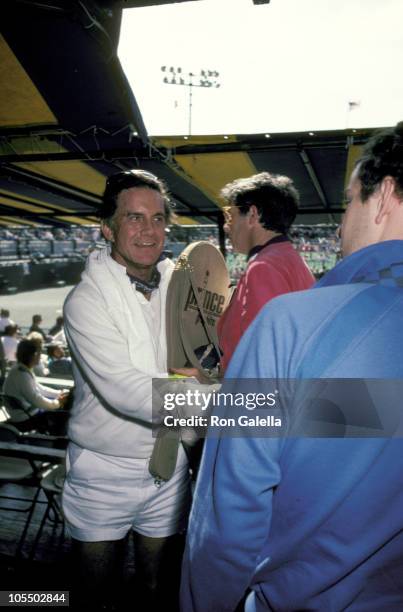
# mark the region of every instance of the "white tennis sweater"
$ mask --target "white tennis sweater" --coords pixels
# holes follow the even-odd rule
[[[123,457],[145,458],[151,455],[154,444],[151,428],[152,416],[152,377],[167,377],[166,324],[165,320],[167,288],[174,265],[168,258],[157,264],[162,277],[159,289],[153,292],[150,303],[137,292],[126,273],[126,268],[112,259],[107,248],[92,253],[89,257],[80,283],[70,293],[65,301],[64,310],[66,336],[73,360],[73,371],[75,382],[75,396],[69,424],[69,437],[75,443],[84,448],[109,455]]]

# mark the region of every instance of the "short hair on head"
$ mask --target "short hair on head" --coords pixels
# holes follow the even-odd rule
[[[33,324],[34,323],[41,321],[42,321],[42,316],[39,314],[34,314],[32,317]]]
[[[273,174],[265,171],[247,178],[240,178],[226,185],[221,191],[221,195],[229,205],[236,206],[244,216],[253,204],[258,210],[260,222],[265,229],[283,233],[287,233],[296,216],[299,202],[299,195],[292,181],[289,177]]]
[[[108,177],[103,195],[101,204],[98,210],[97,215],[103,222],[110,223],[117,209],[119,195],[122,191],[133,188],[147,188],[156,191],[162,196],[164,203],[164,209],[166,222],[169,222],[171,218],[171,204],[167,187],[163,181],[148,171],[137,169],[116,173]]]
[[[28,334],[26,338],[36,343],[36,346],[41,350],[44,343],[44,340],[42,335],[38,332],[33,331]]]
[[[9,310],[5,309],[1,309],[0,314],[0,316],[5,317],[9,317],[10,313]]]
[[[6,336],[10,336],[14,335],[17,331],[18,330],[18,326],[15,324],[10,324],[6,326],[5,325],[4,334]]]
[[[16,355],[17,361],[23,364],[28,367],[29,367],[32,361],[33,356],[38,352],[38,347],[36,342],[32,339],[24,338],[19,343],[16,350]]]
[[[47,349],[47,353],[49,357],[53,358],[57,351],[60,351],[62,348],[60,344],[56,343],[48,345]]]
[[[396,182],[396,190],[399,196],[403,197],[403,121],[397,124],[396,127],[376,131],[363,148],[362,154],[355,164],[357,171],[357,177],[361,183],[361,197],[364,202],[374,193],[382,181],[386,176],[390,176],[394,178]]]

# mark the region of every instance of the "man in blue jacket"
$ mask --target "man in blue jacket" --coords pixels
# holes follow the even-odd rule
[[[310,437],[295,429],[293,436],[230,436],[224,430],[207,440],[193,506],[183,569],[181,596],[183,612],[217,612],[244,609],[248,612],[268,610],[370,611],[403,610],[403,451],[401,405],[403,370],[403,122],[396,127],[376,134],[365,147],[351,177],[347,192],[348,205],[342,225],[342,247],[344,259],[311,290],[279,297],[264,308],[241,340],[227,371],[226,379],[327,379],[324,384],[342,378],[346,389],[350,379],[361,379],[370,399],[364,405],[364,415],[375,434],[362,434],[352,420],[356,402],[348,402],[343,406],[344,436],[349,427],[350,436]],[[303,410],[293,397],[286,398],[291,428]],[[370,422],[393,420],[388,429]],[[224,384],[242,388],[243,383],[226,380]]]

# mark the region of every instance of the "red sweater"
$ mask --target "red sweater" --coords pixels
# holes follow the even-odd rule
[[[239,280],[237,287],[227,308],[220,319],[217,328],[220,347],[223,352],[221,363],[222,372],[224,372],[241,337],[260,310],[266,303],[275,297],[285,293],[302,290],[309,289],[315,280],[307,265],[289,241],[286,239],[280,242],[269,243],[258,252],[249,262],[245,271]]]

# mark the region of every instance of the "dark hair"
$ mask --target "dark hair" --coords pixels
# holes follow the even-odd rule
[[[33,340],[27,339],[22,339],[19,343],[16,350],[16,355],[17,361],[23,364],[28,367],[30,367],[32,360],[34,356],[38,351],[38,347],[37,343]]]
[[[14,335],[17,331],[18,330],[18,326],[15,324],[9,324],[11,325],[7,325],[4,330],[4,335],[6,336],[10,336]]]
[[[33,325],[34,324],[37,322],[41,322],[42,320],[42,315],[38,314],[34,314],[32,318]]]
[[[124,190],[134,188],[148,188],[157,191],[162,197],[164,201],[164,210],[167,223],[171,217],[171,206],[168,191],[164,182],[154,175],[144,170],[137,169],[128,171],[120,172],[112,175],[107,179],[102,201],[97,213],[99,218],[107,222],[111,220],[117,209],[117,202],[119,194]]]
[[[10,313],[9,310],[5,309],[1,309],[0,314],[0,316],[5,317],[9,317]]]
[[[47,348],[47,353],[49,357],[53,358],[57,350],[63,350],[60,344],[49,344]]]
[[[238,207],[241,214],[246,214],[252,205],[255,205],[258,211],[260,221],[265,229],[283,233],[287,233],[295,218],[298,210],[299,196],[292,180],[287,177],[263,172],[247,178],[240,178],[226,185],[221,191],[221,195],[229,204]]]
[[[396,182],[396,191],[403,198],[403,121],[396,125],[396,127],[378,131],[374,133],[363,149],[362,154],[354,166],[358,168],[357,177],[361,183],[361,197],[364,202],[374,193],[384,177],[389,176],[393,177]]]

